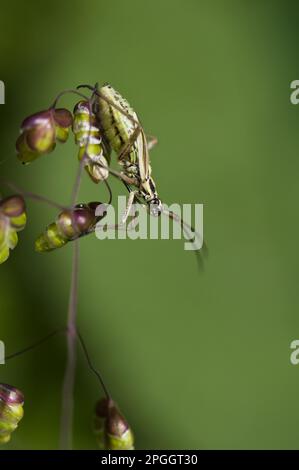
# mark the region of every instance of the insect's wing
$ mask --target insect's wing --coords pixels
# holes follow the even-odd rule
[[[139,169],[140,173],[141,181],[147,181],[150,175],[150,170],[149,153],[148,151],[146,138],[143,130],[142,128],[136,142],[138,155],[139,157]]]

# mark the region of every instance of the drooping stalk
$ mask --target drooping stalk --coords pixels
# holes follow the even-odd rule
[[[59,333],[65,332],[66,328],[64,327],[62,328],[56,329],[32,344],[14,353],[5,356],[5,362],[14,358],[22,355],[32,350],[33,350],[49,340],[50,339],[55,336]]]
[[[94,366],[89,355],[86,345],[81,334],[77,330],[77,336],[83,350],[89,368],[95,375],[99,381],[101,385],[106,396],[107,401],[108,400],[112,398],[105,383],[101,374]]]
[[[60,449],[71,450],[72,446],[73,411],[74,405],[74,387],[76,363],[76,327],[77,313],[78,291],[79,258],[79,240],[74,241],[71,282],[70,294],[68,311],[67,332],[67,363],[63,382],[62,403],[60,437]]]
[[[14,183],[10,181],[6,180],[3,180],[1,177],[0,182],[2,184],[21,195],[25,198],[31,199],[38,202],[44,203],[48,205],[57,209],[62,210],[68,209],[68,207],[60,204],[50,199],[39,194],[34,193],[32,192],[26,191]]]

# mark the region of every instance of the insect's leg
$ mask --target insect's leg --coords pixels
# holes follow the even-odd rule
[[[109,195],[109,200],[107,204],[109,204],[110,205],[112,201],[113,196],[111,187],[110,186],[107,180],[105,179],[104,178],[104,183],[108,191]]]
[[[163,210],[163,213],[173,220],[177,222],[181,225],[182,230],[184,231],[186,235],[190,236],[190,241],[195,240],[193,239],[197,237],[197,238],[201,239],[201,235],[197,232],[195,231],[194,227],[193,227],[185,222],[182,218],[173,212],[174,211]]]
[[[130,215],[131,210],[134,202],[137,191],[131,191],[129,195],[126,209],[124,214],[121,220],[121,225],[125,225],[127,220]]]
[[[86,88],[94,92],[95,90],[95,86],[94,86],[87,84],[80,84],[80,85],[76,87],[76,89],[85,88]]]
[[[149,135],[146,135],[147,145],[148,150],[150,151],[158,142],[158,141],[157,137]]]
[[[106,228],[110,230],[124,230],[129,231],[134,229],[138,223],[138,215],[135,215],[127,226],[125,224],[121,223],[122,224],[106,225],[97,225],[97,229],[100,228]],[[95,227],[94,229],[91,231],[95,231]]]
[[[58,94],[53,103],[51,107],[51,108],[55,108],[57,105],[57,104],[61,97],[67,94],[75,94],[86,100],[88,100],[88,97],[81,93],[76,90],[70,89],[66,89],[68,90],[64,90]]]
[[[109,167],[102,164],[98,164],[102,167],[108,170],[110,174],[122,181],[127,185],[138,186],[139,184],[138,180],[135,178],[128,177],[128,176],[122,173],[112,169]]]
[[[121,219],[120,224],[106,225],[99,225],[97,224],[95,228],[98,229],[104,228],[104,227],[108,229],[122,230],[122,229],[126,230],[126,223],[130,215],[131,210],[137,193],[137,191],[131,191],[129,195],[126,207],[125,212]],[[134,217],[130,223],[130,225],[133,221],[132,227],[131,225],[130,228],[131,230],[135,225],[137,221],[134,222],[134,220],[139,217]]]
[[[119,161],[126,157],[126,156],[129,152],[131,148],[134,144],[138,137],[142,129],[140,125],[137,127],[136,127],[134,131],[131,135],[128,140],[122,147],[119,152],[117,156],[118,160]]]

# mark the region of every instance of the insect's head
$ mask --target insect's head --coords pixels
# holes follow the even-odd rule
[[[160,216],[163,211],[163,206],[161,201],[159,198],[155,198],[151,200],[150,200],[148,204],[149,204],[150,215],[156,217]]]

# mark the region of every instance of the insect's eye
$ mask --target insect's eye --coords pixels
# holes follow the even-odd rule
[[[162,205],[160,200],[156,198],[150,201],[150,211],[151,215],[155,216],[156,217],[161,215],[162,211]]]

